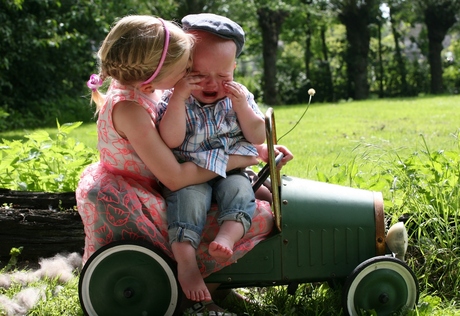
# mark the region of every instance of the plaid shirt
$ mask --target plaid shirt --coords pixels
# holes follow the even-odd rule
[[[256,148],[244,138],[243,134],[239,125],[236,114],[233,110],[231,100],[227,97],[214,104],[203,106],[196,100],[191,95],[186,102],[186,135],[184,141],[181,146],[172,150],[179,162],[191,161],[201,167],[212,171],[226,178],[226,168],[229,156],[233,154],[237,155],[254,156],[258,155]],[[159,109],[158,114],[161,120],[167,105],[172,94],[172,90],[167,90],[163,96],[162,101],[158,103]],[[248,103],[254,111],[263,118],[264,116],[255,102],[252,94],[243,86]]]

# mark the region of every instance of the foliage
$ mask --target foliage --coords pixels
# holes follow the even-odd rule
[[[68,0],[22,1],[0,0],[0,55],[0,113],[9,113],[9,121],[0,123],[0,131],[11,129],[52,126],[54,118],[58,117],[63,121],[89,121],[88,108],[89,100],[81,98],[89,93],[85,84],[90,74],[97,71],[95,53],[114,20],[120,16],[130,14],[160,14],[171,15],[173,6],[167,5],[169,1],[164,0],[160,11],[155,4],[145,1],[130,1],[130,3],[117,1],[87,0],[74,1]]]
[[[437,4],[434,0],[403,1],[393,0],[385,2],[391,7],[392,21],[378,10],[379,0],[356,1],[296,0],[283,1],[203,0],[161,0],[154,2],[143,0],[119,1],[86,0],[76,1],[0,0],[0,88],[0,132],[11,129],[53,126],[56,116],[62,121],[89,121],[91,116],[82,96],[89,95],[85,83],[89,75],[97,70],[95,54],[100,43],[116,18],[129,14],[150,14],[178,21],[188,13],[211,12],[229,16],[243,26],[247,40],[243,53],[238,62],[252,65],[240,75],[249,78],[253,93],[259,98],[263,97],[265,83],[270,82],[263,70],[264,59],[261,29],[257,21],[257,10],[263,8],[287,12],[280,32],[276,60],[269,68],[276,67],[273,90],[264,93],[277,94],[275,99],[282,104],[293,104],[306,102],[305,90],[314,85],[321,93],[317,95],[318,101],[349,100],[353,95],[354,81],[349,78],[353,71],[368,71],[367,79],[371,96],[376,95],[387,97],[427,94],[430,90],[430,76],[428,31],[423,21],[423,4]],[[367,17],[372,40],[370,48],[368,69],[356,69],[350,66],[351,58],[348,53],[347,29],[339,22],[339,17],[361,11],[367,6],[372,9]],[[452,44],[444,49],[443,54],[452,53],[452,58],[442,64],[445,92],[454,94],[459,92],[459,55],[458,46],[459,26],[458,21],[449,31],[446,41],[450,38]],[[399,43],[404,66],[395,58],[394,35],[399,34]],[[375,21],[381,23],[382,41],[382,55],[379,51]],[[443,2],[458,6],[458,0],[443,0]],[[352,25],[358,25],[358,20],[352,19]],[[379,74],[383,62],[383,75]],[[397,33],[390,32],[393,27]]]
[[[55,139],[52,139],[48,133],[44,131],[39,131],[26,135],[27,141],[22,142],[17,140],[10,141],[4,139],[0,146],[0,172],[2,176],[0,179],[0,187],[16,190],[29,191],[62,192],[70,192],[75,191],[83,168],[92,162],[96,160],[98,156],[95,150],[89,148],[84,144],[76,141],[76,140],[67,136],[69,132],[81,125],[81,121],[74,123],[68,123],[61,125],[57,124],[57,133]]]
[[[445,151],[441,150],[433,151],[427,147],[422,151],[416,153],[405,159],[399,159],[393,170],[392,193],[393,211],[400,213],[407,214],[407,224],[412,244],[410,262],[419,278],[422,289],[432,294],[441,293],[448,300],[459,297],[456,289],[460,284],[458,277],[460,265],[460,174],[460,162],[459,151]]]
[[[75,98],[63,95],[52,99],[46,99],[35,102],[31,101],[28,108],[23,109],[7,108],[8,112],[6,115],[9,119],[0,123],[0,130],[27,129],[33,128],[38,126],[43,127],[51,127],[56,124],[56,120],[67,122],[73,122],[76,118],[84,122],[89,122],[94,121],[94,112],[90,105],[89,96]],[[38,119],[40,119],[40,124],[36,123]]]
[[[66,96],[77,98],[83,94],[84,78],[94,68],[93,47],[99,43],[107,28],[107,22],[100,19],[100,11],[97,2],[87,0],[75,2],[66,0],[58,1],[16,1],[0,0],[0,14],[2,22],[0,29],[0,54],[2,58],[0,64],[0,107],[12,115],[8,128],[18,128],[22,125],[33,126],[44,123],[48,119],[46,111],[51,110],[57,111],[60,107],[62,99]],[[52,108],[43,108],[43,103],[52,104]]]
[[[443,61],[444,66],[443,79],[446,91],[452,94],[459,94],[460,92],[460,41],[451,41],[451,45],[445,49],[445,53],[443,57],[444,63]]]
[[[19,247],[17,248],[13,247],[10,251],[10,258],[8,262],[4,268],[1,270],[7,272],[13,270],[16,266],[18,262],[18,258],[22,252],[23,248],[24,247]]]
[[[7,125],[7,121],[6,118],[10,115],[7,112],[0,108],[0,131],[2,130],[6,130]]]
[[[311,83],[307,80],[305,72],[299,72],[299,70],[304,69],[304,62],[298,56],[302,56],[302,48],[296,41],[283,47],[282,54],[280,60],[283,60],[278,65],[278,90],[282,98],[282,102],[286,104],[295,104],[308,102],[309,95],[308,94],[308,89],[311,88]]]
[[[406,157],[401,157],[398,153],[390,151],[385,160],[379,159],[379,166],[371,172],[362,172],[359,167],[358,157],[344,165],[338,166],[334,174],[326,176],[324,173],[318,172],[318,178],[323,181],[379,191],[387,191],[391,194],[385,196],[385,209],[390,221],[404,220],[409,234],[409,246],[407,258],[408,263],[417,275],[422,292],[432,295],[440,295],[447,300],[458,300],[458,292],[454,290],[460,286],[458,275],[460,266],[460,149],[454,151],[432,150],[425,143],[425,147]],[[370,147],[365,147],[368,152]],[[372,154],[367,152],[367,156]]]

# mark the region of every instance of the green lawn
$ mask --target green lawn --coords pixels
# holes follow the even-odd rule
[[[280,141],[291,149],[296,159],[285,168],[285,173],[294,174],[299,177],[316,178],[316,169],[328,174],[334,165],[347,163],[356,157],[377,159],[391,151],[405,155],[424,147],[422,135],[431,149],[458,149],[457,133],[460,127],[460,96],[449,96],[394,100],[379,100],[333,104],[317,104],[313,102],[307,113],[295,129]],[[275,112],[278,138],[284,134],[298,119],[305,109],[305,105],[276,107]],[[368,165],[362,165],[363,169],[367,170],[374,167],[372,160]]]
[[[410,251],[407,256],[407,261],[416,274],[422,291],[418,307],[402,315],[460,315],[459,296],[457,290],[460,285],[458,270],[460,263],[459,227],[460,217],[460,162],[458,136],[460,125],[460,96],[441,96],[394,100],[375,100],[334,104],[316,104],[314,99],[306,114],[294,130],[279,141],[294,153],[295,159],[283,169],[283,173],[297,177],[324,180],[369,189],[377,183],[385,199],[385,211],[393,218],[404,213],[410,214],[409,224],[412,228],[409,240]],[[244,290],[246,294],[262,303],[261,308],[238,307],[252,315],[342,315],[336,291],[332,291],[324,284],[302,284],[294,297],[288,295],[285,287]],[[277,135],[281,137],[294,126],[306,109],[306,105],[280,106],[275,108]],[[71,132],[70,136],[92,148],[96,146],[96,129],[94,123],[83,125]],[[67,315],[80,315],[76,293],[76,282],[65,287],[69,290],[62,301],[67,297],[76,311]],[[48,309],[45,314],[36,309],[34,315],[62,315],[65,303],[55,305],[45,304]],[[0,133],[0,138],[21,139],[25,131]],[[47,129],[50,134],[56,133],[56,129]]]
[[[360,165],[364,170],[373,169],[375,159],[390,152],[405,155],[424,147],[423,139],[425,139],[429,147],[435,150],[457,149],[458,144],[457,135],[460,125],[460,96],[442,96],[401,99],[358,101],[334,104],[317,104],[313,96],[311,107],[293,131],[281,139],[280,143],[289,147],[296,159],[285,167],[284,172],[296,176],[315,179],[317,170],[326,173],[333,171],[334,166],[346,164],[354,159],[363,158],[367,163]],[[274,107],[278,138],[289,131],[300,118],[306,107],[305,105],[278,106]],[[95,124],[84,124],[69,135],[93,148],[96,147],[97,137]],[[0,134],[0,138],[22,138],[26,131],[20,130]],[[45,129],[52,135],[56,129]]]
[[[314,97],[308,110],[297,126],[287,135],[283,137],[279,143],[287,146],[295,154],[295,159],[285,167],[284,172],[300,177],[315,179],[317,170],[327,173],[333,171],[334,166],[345,164],[358,157],[364,158],[367,163],[360,166],[365,170],[374,168],[373,161],[367,161],[371,158],[375,159],[391,151],[405,155],[424,147],[423,137],[431,149],[457,149],[458,144],[457,135],[460,125],[460,96],[444,96],[391,100],[377,100],[332,104],[315,104]],[[290,106],[274,106],[278,138],[289,131],[300,118],[306,108],[306,104]],[[87,124],[73,131],[70,135],[90,146],[95,148],[97,140],[95,124]]]

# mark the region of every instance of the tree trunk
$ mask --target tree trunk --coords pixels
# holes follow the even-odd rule
[[[263,67],[264,71],[262,87],[263,85],[263,99],[265,104],[270,105],[275,105],[279,104],[279,99],[277,93],[276,74],[277,74],[276,70],[277,52],[279,36],[282,24],[287,14],[287,12],[280,10],[274,11],[266,7],[262,7],[257,10],[259,27],[261,27],[263,44]]]
[[[348,43],[347,52],[347,69],[349,76],[349,90],[350,96],[357,100],[368,99],[369,87],[367,79],[368,56],[370,39],[370,35],[368,27],[367,19],[365,20],[358,15],[349,14],[348,16],[344,16],[342,20],[346,28],[346,35]]]
[[[448,2],[437,2],[433,3],[426,8],[424,12],[424,19],[427,27],[429,43],[428,61],[430,65],[431,83],[431,94],[439,94],[443,92],[443,81],[442,74],[443,74],[441,53],[443,48],[442,42],[444,39],[448,31],[457,21],[456,14],[459,13],[452,9],[456,6]]]
[[[24,192],[0,189],[0,261],[4,263],[8,262],[11,248],[24,247],[19,259],[35,261],[42,257],[49,257],[59,253],[77,252],[82,253],[84,246],[84,240],[85,236],[82,222],[78,213],[75,209],[75,196],[74,192],[64,193]]]
[[[348,81],[348,90],[349,96],[357,100],[367,99],[369,94],[368,73],[368,57],[370,41],[370,33],[369,26],[373,20],[377,17],[378,7],[380,2],[378,0],[354,1],[338,1],[333,1],[340,11],[338,17],[341,22],[346,28],[347,48],[346,58]]]
[[[430,85],[430,90],[432,94],[441,94],[443,91],[443,77],[442,79],[443,72],[442,65],[441,52],[443,48],[442,41],[429,40],[429,46],[428,59],[430,66],[430,74],[431,78]]]

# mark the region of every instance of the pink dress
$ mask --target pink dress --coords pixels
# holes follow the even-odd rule
[[[85,236],[84,263],[98,249],[114,241],[126,240],[150,242],[173,259],[173,255],[168,241],[166,215],[166,203],[158,191],[157,180],[147,167],[138,156],[128,141],[119,136],[114,128],[112,120],[112,109],[118,102],[126,100],[134,101],[143,106],[154,122],[157,122],[155,102],[137,89],[128,86],[124,86],[113,80],[106,96],[106,102],[100,111],[97,124],[98,134],[98,149],[100,153],[100,161],[87,167],[82,174],[76,193],[78,211],[84,224]],[[205,277],[236,261],[249,251],[269,234],[273,225],[273,218],[270,206],[268,202],[258,200],[256,210],[251,227],[247,234],[235,245],[234,254],[230,261],[223,264],[215,261],[207,251],[209,243],[213,240],[219,228],[216,218],[217,207],[213,206],[208,213],[206,226],[197,253],[197,259],[201,274]]]

